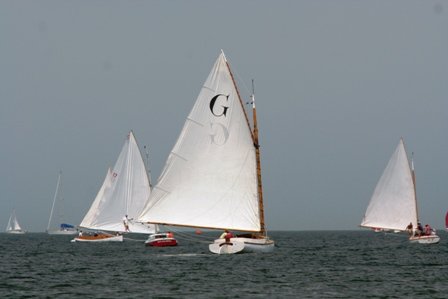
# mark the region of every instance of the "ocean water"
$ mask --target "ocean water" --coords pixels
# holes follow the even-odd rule
[[[216,255],[209,253],[206,239],[211,239],[220,233],[200,235],[179,235],[179,247],[163,248],[149,248],[135,238],[121,243],[70,243],[71,236],[51,236],[41,233],[32,233],[20,236],[0,234],[0,298],[448,298],[448,234],[442,230],[438,232],[442,240],[438,245],[409,244],[405,236],[360,230],[359,231],[271,232],[269,236],[277,242],[277,248],[273,253],[261,254]]]

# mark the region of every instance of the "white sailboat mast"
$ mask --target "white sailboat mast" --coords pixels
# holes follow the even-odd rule
[[[47,232],[50,228],[50,226],[53,215],[55,204],[59,191],[60,183],[62,172],[61,170],[58,175],[57,185],[56,188],[53,201],[51,210],[49,218],[47,228]]]

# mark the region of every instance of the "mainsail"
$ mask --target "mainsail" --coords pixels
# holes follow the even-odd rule
[[[415,188],[413,178],[403,140],[402,138],[399,143],[380,179],[374,191],[364,217],[360,226],[375,228],[398,230],[405,230],[407,226],[411,222],[415,227],[417,223],[417,212]]]
[[[256,160],[254,142],[249,124],[226,60],[224,53],[221,53],[208,76],[186,121],[178,139],[167,160],[164,169],[151,193],[150,199],[139,217],[140,221],[162,224],[197,227],[259,232],[261,230],[257,183]]]
[[[135,233],[155,233],[155,226],[143,224],[136,221],[137,216],[140,214],[150,194],[150,188],[147,174],[143,160],[136,141],[132,131],[131,131],[126,139],[125,143],[113,169],[109,169],[107,173],[104,181],[95,199],[80,225],[82,227],[90,229],[118,232],[125,232],[126,230],[123,222],[123,218],[126,214],[129,219],[129,231]]]

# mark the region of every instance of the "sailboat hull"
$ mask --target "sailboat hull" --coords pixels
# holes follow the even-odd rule
[[[87,236],[80,236],[73,239],[72,242],[123,242],[123,236],[121,235],[105,235],[101,234],[97,236],[85,235]]]
[[[227,242],[223,239],[216,239],[213,244],[209,244],[209,249],[212,253],[221,254],[246,253],[266,253],[271,252],[275,249],[275,244],[272,240],[265,238],[254,238],[236,237],[230,239],[230,242]]]
[[[232,241],[227,242],[222,239],[219,240],[221,241],[213,243],[209,245],[209,249],[212,253],[219,254],[229,254],[242,253],[246,245],[242,242]]]
[[[25,234],[25,231],[19,230],[8,230],[10,231],[6,231],[6,233],[11,234]]]
[[[157,247],[166,247],[177,246],[178,244],[176,239],[172,237],[168,237],[167,234],[154,234],[149,236],[148,240],[144,241],[146,246]]]
[[[47,234],[52,235],[72,235],[77,234],[77,231],[75,230],[56,230],[52,231],[47,231]]]
[[[440,239],[440,238],[438,235],[434,234],[431,235],[415,236],[410,237],[409,239],[411,243],[428,244],[435,244],[439,243]]]

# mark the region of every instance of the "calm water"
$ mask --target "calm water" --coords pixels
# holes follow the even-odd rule
[[[69,242],[71,236],[51,236],[36,233],[19,236],[0,234],[1,269],[0,274],[0,298],[227,298],[427,298],[448,298],[448,234],[440,231],[441,243],[434,245],[409,244],[405,237],[365,231],[343,232],[271,232],[271,237],[277,242],[278,248],[271,254],[214,255],[208,252],[207,244],[182,238],[178,247],[168,248],[147,248],[140,242],[128,240],[123,243],[83,244]]]

